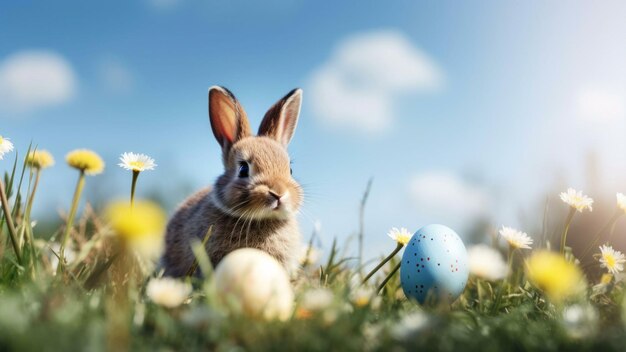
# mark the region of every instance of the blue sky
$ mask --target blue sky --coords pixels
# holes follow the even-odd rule
[[[391,2],[357,1],[333,2],[275,0],[260,2],[224,1],[149,0],[96,2],[4,1],[0,6],[0,134],[9,137],[22,152],[31,140],[56,155],[57,166],[45,172],[36,213],[68,208],[76,174],[61,162],[68,151],[80,147],[95,149],[107,159],[107,173],[88,180],[89,193],[126,196],[130,176],[114,164],[124,150],[151,154],[159,165],[155,171],[141,176],[139,194],[164,193],[176,204],[193,189],[211,183],[221,172],[219,148],[212,136],[207,116],[207,87],[217,84],[230,88],[239,99],[256,127],[268,107],[294,87],[304,88],[303,111],[290,151],[294,159],[294,174],[305,186],[308,198],[301,221],[304,234],[309,234],[316,219],[322,224],[322,246],[329,246],[334,235],[344,239],[357,229],[357,205],[369,177],[375,178],[367,215],[368,255],[378,254],[394,247],[383,235],[391,226],[405,226],[413,230],[431,222],[447,223],[463,235],[475,217],[490,217],[495,225],[525,226],[517,213],[524,208],[535,221],[541,219],[541,210],[534,207],[555,186],[587,187],[585,163],[590,152],[596,153],[604,192],[624,191],[626,144],[622,136],[626,130],[626,6],[623,2],[543,1],[395,1]]]

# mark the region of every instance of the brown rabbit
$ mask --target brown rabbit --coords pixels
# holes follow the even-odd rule
[[[223,257],[233,250],[244,247],[252,247],[265,251],[274,257],[289,270],[295,267],[300,241],[300,236],[296,215],[302,201],[302,190],[291,174],[290,159],[286,149],[295,131],[302,101],[302,91],[298,88],[293,90],[271,107],[262,120],[257,136],[253,135],[245,112],[233,94],[224,87],[214,86],[209,89],[209,116],[213,133],[222,148],[222,157],[225,170],[212,187],[200,191],[183,202],[170,221],[167,227],[165,251],[162,261],[166,276],[183,276],[189,273],[195,258],[190,245],[193,238],[202,241],[212,226],[212,233],[206,244],[206,249],[213,265],[217,265]]]

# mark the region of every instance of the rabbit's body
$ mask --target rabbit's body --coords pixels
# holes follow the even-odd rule
[[[206,188],[186,199],[168,223],[165,241],[165,253],[162,259],[165,275],[178,277],[188,275],[195,260],[191,247],[192,240],[203,241],[210,228],[211,232],[205,247],[213,266],[217,265],[225,255],[238,248],[249,247],[260,249],[270,254],[289,270],[295,268],[300,242],[300,236],[296,215],[302,199],[301,188],[291,176],[290,162],[286,147],[294,131],[300,107],[301,90],[294,90],[270,109],[263,120],[258,136],[252,136],[245,112],[231,93],[222,87],[213,87],[209,92],[209,112],[212,128],[216,138],[222,146],[225,173],[219,177],[212,188]]]
[[[195,258],[188,244],[194,239],[203,241],[210,227],[212,234],[206,244],[206,249],[214,267],[228,253],[238,248],[249,247],[260,249],[272,255],[288,269],[293,269],[297,264],[296,256],[300,243],[300,236],[297,222],[292,219],[264,219],[247,221],[238,217],[232,216],[222,211],[212,203],[211,188],[205,188],[187,199],[180,207],[168,225],[166,237],[166,247],[170,249],[166,253],[163,259],[165,270],[165,275],[178,277],[186,275],[193,264]]]

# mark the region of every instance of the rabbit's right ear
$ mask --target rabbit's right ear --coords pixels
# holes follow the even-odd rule
[[[215,137],[225,154],[234,143],[243,138],[251,135],[251,130],[246,113],[233,94],[226,88],[219,86],[213,86],[209,88],[208,97],[208,102],[209,114],[212,130]]]

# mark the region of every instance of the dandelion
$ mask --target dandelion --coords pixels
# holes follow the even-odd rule
[[[624,270],[624,263],[626,262],[626,258],[622,252],[614,250],[611,246],[605,245],[600,246],[601,255],[599,259],[602,268],[607,268],[608,272],[615,275]]]
[[[10,152],[14,149],[14,147],[12,143],[9,139],[5,138],[0,135],[0,160],[2,160],[5,154],[9,153]]]
[[[489,281],[496,281],[506,277],[508,270],[507,266],[500,253],[487,245],[482,244],[480,245],[474,245],[468,249],[469,268],[470,274]]]
[[[169,308],[175,308],[181,305],[188,298],[192,291],[192,288],[190,284],[173,278],[161,278],[157,279],[151,279],[147,285],[146,292],[147,297],[156,304]]]
[[[616,195],[617,201],[617,205],[619,209],[626,213],[626,195],[625,195],[622,193],[617,193]]]
[[[582,191],[577,191],[572,188],[568,188],[567,192],[562,192],[560,195],[561,200],[577,211],[579,212],[583,212],[583,210],[587,209],[592,212],[593,199],[587,196],[582,194]]]
[[[55,162],[54,158],[51,153],[46,150],[34,150],[29,153],[26,158],[26,165],[34,169],[44,169],[53,166]]]
[[[72,167],[81,171],[88,175],[96,175],[102,173],[105,165],[103,161],[100,156],[96,153],[90,150],[84,149],[79,149],[71,152],[67,154],[66,159],[67,164]]]
[[[371,271],[365,277],[362,282],[364,283],[368,281],[375,273],[398,253],[408,242],[412,236],[406,228],[399,229],[394,227],[386,234],[395,241],[397,245],[395,249],[384,259]],[[397,270],[393,270],[390,275],[394,275]],[[388,279],[384,282],[386,283]]]
[[[144,154],[131,153],[123,153],[120,158],[121,163],[117,165],[127,170],[132,171],[131,196],[130,195],[131,207],[134,203],[134,198],[137,180],[140,173],[147,170],[153,170],[157,166],[152,158]]]
[[[606,294],[613,286],[613,280],[614,276],[612,274],[608,273],[604,273],[601,277],[599,283],[595,285],[592,287],[592,291],[591,298],[595,297],[596,296]]]
[[[146,201],[140,201],[136,203],[134,207],[129,206],[127,202],[119,201],[109,204],[105,212],[107,219],[112,227],[113,231],[125,247],[134,250],[143,257],[149,259],[158,257],[161,253],[162,247],[162,239],[166,221],[166,214],[157,204]]]
[[[510,227],[503,226],[499,233],[508,243],[512,249],[531,249],[530,245],[534,244],[533,243],[533,239],[529,237],[527,233],[519,231]]]
[[[0,177],[0,203],[1,203],[3,212],[4,212],[10,237],[13,247],[18,263],[21,263],[21,251],[20,246],[18,241],[17,232],[15,226],[13,222],[11,209],[8,201],[6,192],[3,180]],[[0,137],[0,160],[2,160],[5,154],[12,151],[14,148],[12,143],[6,138]]]
[[[533,253],[526,263],[526,272],[528,280],[536,287],[545,292],[548,297],[555,302],[559,302],[571,296],[580,292],[584,287],[583,276],[579,268],[575,264],[568,261],[563,257],[552,252],[541,250]]]
[[[63,236],[59,253],[61,260],[58,271],[62,270],[65,264],[64,253],[65,248],[69,239],[69,235],[73,225],[79,202],[85,182],[85,175],[96,175],[100,173],[104,170],[104,162],[98,154],[92,151],[85,149],[77,149],[67,154],[66,161],[69,166],[79,170],[79,178],[75,190],[69,214]]]

